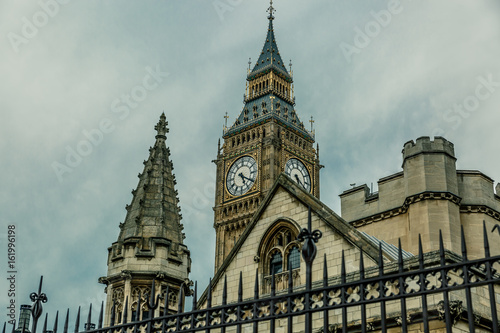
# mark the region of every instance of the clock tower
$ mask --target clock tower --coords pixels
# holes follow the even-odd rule
[[[272,0],[269,9],[267,36],[261,53],[253,68],[248,70],[243,109],[232,125],[224,127],[222,148],[219,143],[217,158],[214,162],[217,166],[215,205],[214,210],[214,227],[216,231],[215,271],[217,271],[239,238],[263,199],[279,175],[284,172],[312,195],[319,198],[319,172],[320,168],[318,148],[314,149],[314,132],[307,130],[299,118],[295,109],[295,102],[292,71],[288,71],[278,50],[273,27],[274,11]]]

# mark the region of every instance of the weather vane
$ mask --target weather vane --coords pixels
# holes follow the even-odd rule
[[[267,11],[269,12],[269,17],[267,18],[272,19],[274,19],[273,13],[276,12],[276,11],[273,6],[273,2],[274,1],[270,0],[270,6]]]

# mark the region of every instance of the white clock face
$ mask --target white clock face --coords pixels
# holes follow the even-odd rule
[[[285,173],[295,181],[308,192],[312,191],[311,190],[311,181],[309,173],[305,165],[298,159],[292,158],[287,161],[285,168]]]
[[[232,195],[237,196],[242,195],[249,191],[252,187],[256,180],[258,170],[256,160],[249,156],[244,156],[235,161],[230,168],[227,174],[226,181],[226,186],[228,190]]]

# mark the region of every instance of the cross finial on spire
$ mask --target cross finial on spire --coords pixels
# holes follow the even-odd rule
[[[226,130],[227,128],[227,121],[229,118],[228,114],[229,113],[225,112],[225,117],[224,115],[225,121],[224,129]]]
[[[270,6],[267,11],[269,12],[269,14],[268,19],[273,20],[274,18],[273,13],[276,12],[276,11],[273,6],[273,0],[270,0]]]
[[[310,117],[312,118],[308,121],[311,123],[311,133],[313,130],[313,123],[315,122],[313,118],[313,116]]]
[[[158,134],[157,136],[165,136],[166,133],[169,133],[169,129],[167,127],[168,123],[166,120],[165,114],[163,112],[162,114],[159,121],[155,127],[154,129],[156,130]]]

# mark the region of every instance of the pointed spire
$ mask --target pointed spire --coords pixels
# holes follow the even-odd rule
[[[248,75],[249,79],[257,75],[268,71],[269,70],[273,70],[284,76],[286,80],[292,81],[292,78],[288,72],[285,64],[281,57],[276,41],[273,24],[274,16],[270,15],[267,36],[261,53],[252,71]],[[268,10],[274,12],[274,8],[272,4]]]
[[[284,125],[288,128],[295,130],[303,137],[308,139],[314,141],[314,134],[308,131],[299,117],[295,109],[295,101],[293,85],[293,77],[288,71],[287,66],[283,60],[279,51],[275,37],[273,24],[275,11],[272,0],[267,11],[269,15],[268,29],[265,41],[260,54],[252,70],[248,70],[246,89],[244,100],[245,106],[231,127],[225,127],[223,137],[226,138],[242,130],[247,127],[273,119]],[[290,72],[291,70],[291,59],[290,61]],[[252,66],[250,60],[248,65]]]
[[[121,230],[118,241],[122,242],[131,237],[138,237],[142,240],[138,243],[139,251],[150,252],[152,247],[151,238],[162,238],[171,240],[174,244],[183,244],[184,235],[182,231],[181,217],[178,197],[175,187],[176,182],[173,173],[173,165],[169,158],[170,152],[165,143],[167,133],[169,133],[168,124],[164,113],[162,113],[158,122],[154,128],[157,132],[155,145],[151,148],[149,157],[144,163],[144,169],[139,178],[139,182],[136,190],[132,191],[133,197],[131,204],[127,208],[127,214],[124,222],[121,226]],[[176,249],[175,245],[171,249]]]

